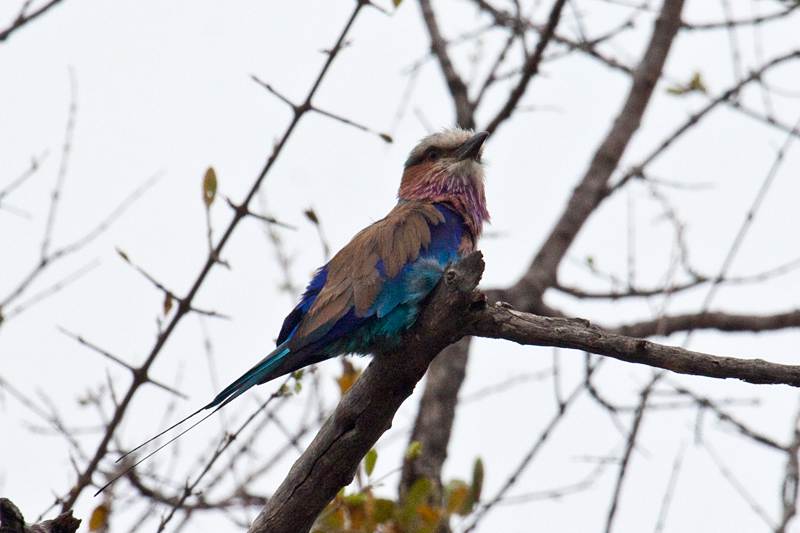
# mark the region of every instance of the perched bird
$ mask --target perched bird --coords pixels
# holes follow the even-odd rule
[[[325,265],[317,271],[297,305],[285,319],[274,350],[202,408],[142,445],[146,444],[204,410],[222,407],[255,385],[264,383],[309,365],[343,354],[379,354],[399,347],[402,331],[414,324],[422,301],[436,285],[449,265],[475,250],[484,222],[489,220],[484,191],[484,173],[481,161],[482,148],[489,133],[473,133],[455,127],[423,138],[411,152],[406,162],[398,194],[398,202],[388,215],[360,232]]]
[[[398,347],[401,333],[416,321],[420,303],[437,284],[449,264],[474,251],[484,223],[489,220],[484,191],[484,173],[480,158],[487,132],[475,134],[455,127],[426,137],[412,150],[406,162],[398,194],[398,202],[388,215],[360,232],[325,265],[318,270],[295,308],[285,319],[277,341],[278,346],[251,369],[217,395],[204,409],[225,405],[254,385],[261,384],[309,365],[343,354],[379,354]]]

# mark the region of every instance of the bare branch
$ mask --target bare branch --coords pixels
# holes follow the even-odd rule
[[[658,18],[649,44],[639,65],[633,73],[632,85],[626,101],[612,128],[598,149],[586,173],[570,199],[561,217],[534,259],[527,272],[515,286],[507,290],[507,299],[521,309],[531,309],[540,301],[545,290],[554,285],[557,279],[557,271],[565,254],[589,216],[606,196],[608,182],[632,136],[638,128],[645,110],[661,73],[670,48],[679,28],[683,0],[665,0]]]
[[[640,395],[640,401],[636,409],[623,456],[620,462],[620,466],[608,515],[606,525],[606,533],[610,533],[621,493],[623,483],[632,454],[637,441],[642,420],[647,408],[647,401],[654,387],[663,374],[656,372],[652,379],[642,391]]]
[[[670,505],[674,495],[686,448],[686,443],[684,442],[674,460],[673,466],[667,488],[664,495],[659,511],[659,515],[654,529],[654,533],[660,533],[663,531]]]
[[[51,0],[40,8],[28,14],[26,12],[32,0],[26,0],[19,12],[16,19],[12,22],[10,26],[4,30],[0,31],[0,42],[7,40],[9,36],[29,22],[37,18],[45,13],[50,9],[61,2],[63,0]]]
[[[688,30],[713,30],[724,29],[742,26],[757,26],[770,21],[783,19],[784,17],[800,7],[800,3],[796,3],[786,2],[784,8],[771,14],[736,20],[730,19],[718,22],[694,23],[684,22],[681,27]]]
[[[585,388],[583,382],[575,388],[559,407],[530,449],[494,496],[479,509],[474,515],[469,525],[464,529],[464,533],[468,533],[474,530],[478,524],[494,506],[503,501],[505,495],[516,483],[520,476],[529,465],[548,440],[559,423],[564,420],[566,413]]]
[[[800,327],[800,309],[771,315],[739,315],[720,312],[706,312],[663,317],[608,329],[615,333],[632,337],[644,338],[658,335],[667,336],[677,332],[705,329],[734,332],[759,332]]]
[[[759,503],[744,484],[738,480],[709,442],[704,441],[703,445],[722,475],[747,503],[754,513],[758,516],[772,529],[776,529],[773,519],[769,515],[769,514]]]
[[[463,128],[475,129],[474,112],[474,104],[469,100],[468,89],[465,83],[458,74],[447,52],[447,43],[441,34],[430,0],[420,0],[421,11],[431,40],[431,49],[439,63],[454,102],[456,114],[456,123]]]
[[[95,352],[100,354],[132,372],[135,372],[136,369],[116,356],[86,340],[81,336],[71,332],[62,327],[58,327],[58,330],[65,335],[71,338],[80,344],[90,349]],[[154,385],[164,390],[181,398],[185,399],[189,398],[185,394],[169,386],[154,380],[148,378],[148,381]]]
[[[356,122],[343,116],[326,111],[309,104],[309,111],[315,112],[339,122],[356,128],[363,131],[380,137],[384,142],[391,143],[393,139],[388,134],[376,131],[362,124]],[[277,91],[269,84],[261,80],[257,76],[253,75],[250,77],[257,83],[291,107],[297,112],[300,107],[293,103],[287,98]]]
[[[623,361],[651,366],[679,373],[718,378],[733,378],[756,384],[786,384],[800,388],[800,366],[778,364],[758,359],[747,360],[729,357],[721,357],[658,344],[646,340],[623,336],[589,325],[588,321],[576,319],[548,318],[512,310],[496,304],[486,308],[466,333],[476,336],[507,339],[525,345],[553,346],[576,349],[610,357]]]
[[[528,57],[522,68],[521,77],[516,86],[511,92],[508,99],[503,107],[485,129],[490,133],[494,132],[500,124],[509,118],[519,103],[526,90],[531,79],[538,73],[539,65],[542,59],[544,51],[552,38],[560,19],[561,13],[567,0],[556,0],[550,12],[547,23],[541,35],[533,54]]]
[[[181,300],[177,310],[164,331],[160,333],[153,347],[142,365],[137,370],[137,375],[117,407],[104,435],[97,447],[94,456],[83,469],[67,497],[63,498],[61,505],[64,510],[72,508],[84,490],[93,483],[92,479],[100,463],[108,453],[108,447],[129,406],[133,397],[143,383],[151,366],[176,327],[183,317],[190,311],[192,302],[211,269],[217,262],[225,245],[242,219],[247,216],[247,209],[299,121],[310,106],[311,101],[332,63],[344,45],[345,39],[355,19],[362,7],[369,4],[366,0],[359,0],[340,34],[334,47],[329,51],[327,59],[307,95],[301,110],[295,112],[294,116],[281,138],[274,147],[264,166],[214,249],[209,255],[200,273],[186,296]]]
[[[798,455],[800,452],[800,420],[800,409],[794,419],[793,439],[786,449],[786,464],[784,472],[784,478],[781,492],[782,506],[782,516],[781,521],[774,533],[785,533],[787,527],[797,514],[797,509],[798,487],[800,484],[800,467],[798,459]]]
[[[70,76],[71,97],[67,124],[62,149],[61,160],[56,184],[53,190],[43,241],[41,248],[41,258],[43,262],[48,256],[48,250],[51,240],[57,209],[60,202],[60,198],[63,185],[67,172],[67,166],[71,149],[77,110],[77,82],[74,69],[70,68],[69,72]]]
[[[20,186],[38,171],[48,155],[48,151],[44,151],[39,157],[33,157],[29,166],[25,171],[5,187],[4,189],[0,190],[0,202],[2,202],[3,198]]]

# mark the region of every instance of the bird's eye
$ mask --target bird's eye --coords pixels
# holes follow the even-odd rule
[[[439,158],[441,154],[440,150],[439,150],[435,148],[430,148],[426,154],[426,159],[430,161],[434,161],[438,159]]]

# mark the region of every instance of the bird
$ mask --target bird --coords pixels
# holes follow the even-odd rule
[[[452,128],[424,137],[410,153],[405,163],[396,205],[385,217],[362,230],[325,265],[318,269],[295,307],[285,319],[277,339],[277,347],[254,366],[218,394],[203,410],[225,405],[252,387],[339,355],[351,354],[379,356],[383,352],[400,348],[402,332],[414,324],[423,300],[439,282],[447,267],[475,250],[485,222],[489,221],[484,184],[484,171],[481,159],[486,132],[473,133],[459,128]]]
[[[211,402],[123,456],[128,455],[203,411],[213,409],[201,422],[254,386],[265,383],[310,365],[344,354],[376,355],[402,347],[402,333],[415,323],[423,300],[438,283],[448,266],[474,251],[485,224],[490,220],[486,204],[482,155],[488,132],[477,133],[456,127],[443,130],[423,138],[411,151],[405,162],[396,205],[387,215],[359,232],[326,264],[317,270],[295,308],[286,316],[276,342],[277,347],[218,394]],[[195,425],[168,442],[165,447]],[[158,451],[162,446],[136,464]]]

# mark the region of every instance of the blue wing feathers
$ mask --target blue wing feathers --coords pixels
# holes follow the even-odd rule
[[[463,219],[450,208],[441,204],[434,204],[444,218],[444,223],[429,224],[431,239],[427,246],[423,246],[414,260],[406,262],[394,277],[388,278],[381,259],[375,266],[383,279],[381,288],[373,304],[362,317],[356,316],[354,306],[333,324],[321,329],[323,334],[307,339],[308,343],[290,350],[289,342],[327,281],[327,264],[317,271],[297,305],[284,321],[278,339],[278,346],[260,362],[220,393],[206,408],[225,405],[254,385],[260,384],[308,365],[345,353],[375,353],[399,345],[399,333],[414,323],[420,303],[438,283],[448,265],[459,258],[457,250],[463,234]]]
[[[285,319],[277,340],[278,345],[282,344],[287,340],[297,327],[311,306],[327,280],[327,265],[319,268],[310,282],[301,298],[300,302],[294,309]]]

